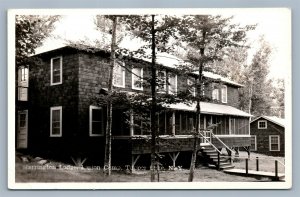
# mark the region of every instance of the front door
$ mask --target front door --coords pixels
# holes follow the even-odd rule
[[[25,111],[19,111],[18,114],[18,120],[17,137],[17,149],[25,149],[27,148],[28,140],[28,110],[23,110]]]

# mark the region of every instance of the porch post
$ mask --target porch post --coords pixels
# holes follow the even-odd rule
[[[175,123],[176,125],[175,118],[175,111],[173,111],[172,116],[172,135],[175,136]]]
[[[130,117],[130,136],[133,136],[134,134],[134,124],[133,113],[131,110]]]

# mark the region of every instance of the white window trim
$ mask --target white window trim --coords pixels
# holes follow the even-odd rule
[[[217,88],[213,89],[212,94],[212,99],[214,100],[218,100],[219,102],[220,99],[219,90],[220,89]],[[214,91],[218,92],[217,93],[217,98],[213,98],[214,96]]]
[[[171,85],[169,81],[171,75],[169,75],[168,78],[168,94],[172,94],[176,95],[177,93],[177,75],[174,75],[175,81],[175,92],[171,92],[170,89]]]
[[[98,136],[104,136],[104,132],[101,134],[93,134],[92,131],[92,110],[95,109],[102,109],[102,107],[94,106],[91,105],[89,108],[89,136],[93,137]]]
[[[251,139],[253,136],[255,140],[255,143],[254,150],[251,151],[257,151],[257,136],[255,135],[251,135]]]
[[[157,74],[157,78],[159,78],[158,73],[160,72],[164,73],[164,79],[165,77],[164,82],[163,90],[159,90],[161,89],[157,87],[158,90],[157,93],[166,93],[166,82],[167,80],[166,71],[164,70],[160,71],[157,71],[156,76]]]
[[[117,65],[120,66],[122,69],[122,74],[123,76],[122,81],[122,85],[116,84],[115,84],[113,79],[113,86],[121,88],[125,88],[125,70],[124,66],[125,68],[125,63],[124,62],[121,62],[117,64],[123,64],[121,65]]]
[[[55,107],[51,107],[50,110],[50,137],[62,137],[62,106],[59,106]],[[59,110],[60,112],[60,133],[58,134],[52,134],[52,111],[53,111],[55,110]]]
[[[280,136],[278,135],[270,135],[269,138],[269,151],[280,151]],[[277,137],[278,141],[278,149],[276,150],[272,150],[271,142],[271,138],[273,137]]]
[[[132,89],[137,90],[143,90],[143,83],[142,85],[143,81],[143,68],[139,68],[135,67],[137,68],[132,68]],[[141,87],[140,88],[135,86],[134,77],[136,77],[141,78],[139,79],[141,82]],[[134,76],[137,74],[133,72],[133,69],[141,69],[141,76],[138,77],[139,76]]]
[[[259,120],[258,123],[258,129],[267,129],[267,121],[265,120]],[[266,127],[260,127],[260,123],[259,125],[260,122],[265,122]]]
[[[227,103],[227,86],[225,85],[223,85],[221,91],[221,99],[222,103]],[[223,97],[223,94],[225,94],[225,97]],[[222,99],[225,98],[224,100]],[[224,90],[225,88],[225,92]]]
[[[57,85],[62,84],[62,56],[59,56],[51,58],[51,64],[50,62],[51,66],[50,73],[51,77],[50,82],[51,86],[53,85]],[[57,59],[59,58],[60,60],[60,81],[56,83],[53,83],[53,59]]]

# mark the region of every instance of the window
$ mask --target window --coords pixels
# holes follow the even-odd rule
[[[280,151],[280,136],[278,135],[270,135],[269,138],[269,150],[272,151]]]
[[[142,86],[143,78],[142,80],[143,76],[143,69],[141,68],[133,68],[132,71],[132,89],[139,90],[143,90],[143,84]]]
[[[222,99],[222,103],[227,103],[227,86],[225,85],[223,86],[222,87],[221,91]]]
[[[89,112],[89,132],[90,136],[100,136],[104,134],[104,130],[103,113],[103,109],[101,107],[91,106],[90,105]]]
[[[171,94],[177,94],[177,75],[171,74],[169,74],[168,77],[168,83],[169,81],[168,86],[168,93]]]
[[[235,118],[229,118],[229,133],[232,134],[230,135],[235,134]]]
[[[257,140],[256,142],[257,138],[256,140],[256,135],[251,135],[251,145],[250,149],[253,151],[257,151]]]
[[[119,87],[125,88],[125,67],[124,69],[125,65],[124,62],[116,62],[116,63],[113,70],[113,84],[114,86]]]
[[[18,71],[18,100],[21,101],[27,101],[28,99],[28,68],[22,67],[20,67]]]
[[[212,92],[212,99],[215,100],[219,100],[219,89],[214,89]]]
[[[51,58],[51,85],[55,85],[62,84],[62,58],[61,56],[59,57]]]
[[[157,84],[158,89],[158,93],[165,93],[166,91],[166,71],[158,71],[157,74],[158,86]]]
[[[60,106],[58,107],[51,107],[50,110],[50,137],[61,137],[62,135],[62,107]]]
[[[259,121],[258,122],[258,129],[267,129],[267,121],[263,120]]]
[[[196,92],[195,83],[193,79],[189,78],[187,80],[188,89],[189,91],[192,95],[193,96],[195,97],[196,96]]]

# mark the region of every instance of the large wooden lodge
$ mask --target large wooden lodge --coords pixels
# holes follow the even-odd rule
[[[101,89],[106,89],[108,80],[109,54],[104,52],[93,53],[66,46],[36,55],[41,61],[35,65],[30,65],[29,69],[20,67],[18,83],[16,148],[49,155],[54,157],[69,158],[73,156],[83,157],[98,164],[103,164],[105,140],[105,132],[106,114],[105,107],[96,105],[93,98],[98,95]],[[204,131],[210,124],[219,123],[213,130],[213,136],[208,136],[204,132],[199,148],[200,149],[209,143],[218,149],[229,147],[231,149],[239,147],[249,148],[251,144],[250,126],[249,122],[251,115],[239,110],[239,96],[238,89],[243,87],[242,85],[212,73],[204,72],[205,77],[216,81],[205,85],[203,94],[212,98],[214,102],[201,102],[201,115],[200,126]],[[162,141],[167,141],[168,146],[162,146],[159,150],[161,154],[170,155],[172,160],[178,162],[189,162],[194,140],[190,132],[194,128],[195,120],[195,106],[182,103],[170,105],[168,109],[159,115],[159,132]],[[113,109],[112,144],[112,165],[137,165],[141,162],[150,161],[150,147],[149,134],[138,128],[126,123],[124,113],[118,109]],[[145,93],[151,91],[135,82],[140,79],[136,75],[142,76],[150,72],[149,68],[150,64],[146,61],[137,61],[132,59],[121,62],[126,68],[117,65],[115,71],[114,88],[119,91]],[[171,65],[177,62],[173,59],[158,57],[157,63],[161,65],[160,75],[168,76],[169,84],[164,87],[162,91],[167,94],[173,94],[186,88],[190,81],[195,79],[174,74]],[[164,157],[167,163],[171,162],[170,157]],[[134,122],[133,116],[130,122]]]

